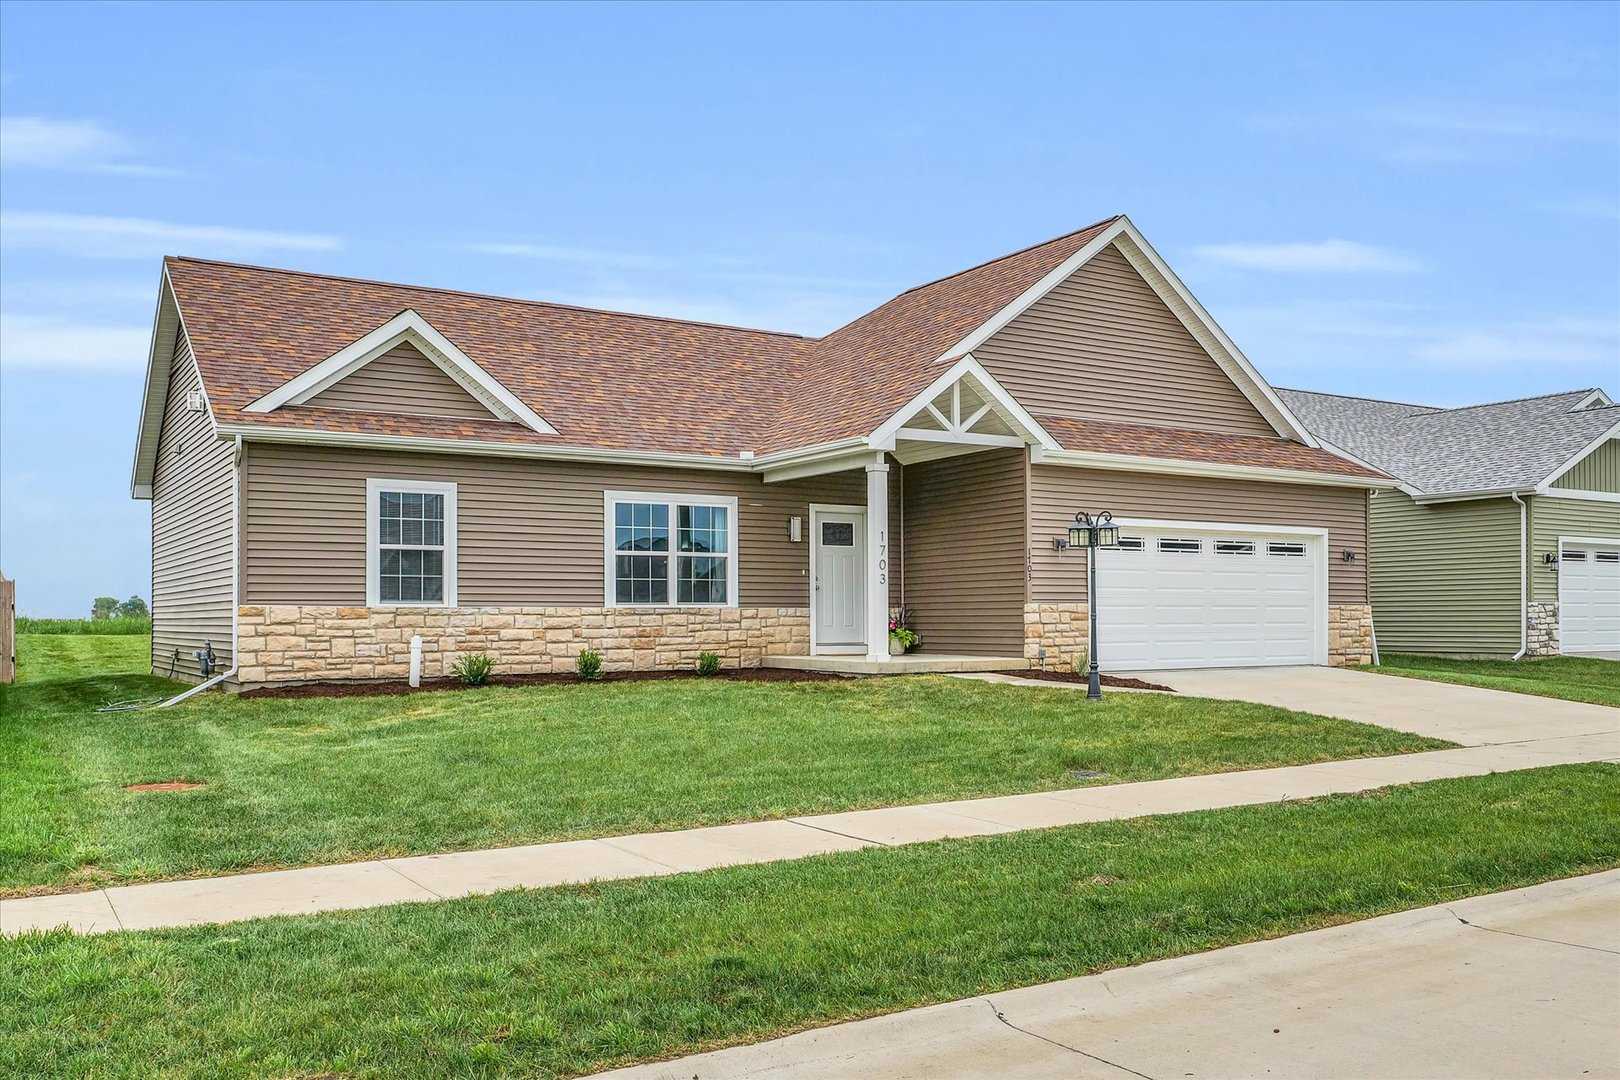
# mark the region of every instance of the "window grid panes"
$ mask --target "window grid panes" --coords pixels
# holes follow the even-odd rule
[[[1234,555],[1254,555],[1257,547],[1253,541],[1231,540],[1215,540],[1214,545],[1215,554]]]
[[[725,605],[732,601],[730,590],[732,520],[730,507],[687,501],[658,502],[628,500],[613,503],[613,602],[628,605],[667,605],[672,602],[682,605]]]
[[[1163,553],[1198,553],[1202,551],[1202,541],[1194,539],[1167,538],[1159,540],[1157,546],[1159,551]]]
[[[406,491],[385,491],[378,494],[378,534],[380,550],[378,596],[383,603],[444,603],[445,498],[443,494]]]
[[[1303,557],[1306,553],[1306,544],[1297,542],[1273,542],[1267,544],[1267,553],[1272,556],[1291,557]]]

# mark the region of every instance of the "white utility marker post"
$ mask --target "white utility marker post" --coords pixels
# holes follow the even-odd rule
[[[874,662],[886,662],[889,658],[888,628],[889,618],[889,570],[890,562],[888,516],[889,499],[888,488],[889,467],[881,452],[874,461],[866,466],[867,485],[866,528],[866,620],[867,660]]]

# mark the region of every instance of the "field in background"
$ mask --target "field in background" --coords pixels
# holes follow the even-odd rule
[[[16,620],[16,634],[21,635],[150,635],[152,628],[151,617],[123,617],[99,620],[81,619],[55,619],[18,616]]]

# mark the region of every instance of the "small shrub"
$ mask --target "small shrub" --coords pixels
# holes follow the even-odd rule
[[[721,657],[713,652],[702,652],[697,662],[697,673],[701,676],[712,676],[718,674],[721,668]]]
[[[453,665],[452,672],[463,684],[470,686],[486,685],[491,677],[496,661],[488,652],[461,654]]]
[[[1077,676],[1086,677],[1089,672],[1089,654],[1078,654],[1071,660],[1071,671]]]
[[[582,680],[593,681],[600,680],[603,675],[602,668],[603,660],[601,654],[586,648],[580,652],[576,665],[577,674]]]

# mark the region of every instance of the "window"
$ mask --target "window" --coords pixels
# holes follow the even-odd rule
[[[822,535],[821,542],[823,546],[854,546],[854,522],[824,521],[822,525]]]
[[[424,481],[369,479],[367,483],[368,584],[367,601],[369,606],[454,606],[456,574],[455,551],[456,485]]]
[[[1195,539],[1162,538],[1157,542],[1158,551],[1162,553],[1200,553],[1202,549],[1202,541]]]
[[[1561,555],[1563,561],[1570,562],[1585,562],[1587,558],[1587,551],[1576,549],[1564,549]]]
[[[608,492],[606,496],[607,536],[605,600],[608,606],[736,606],[736,569],[734,535],[737,504],[734,498],[692,495]]]
[[[1119,550],[1138,552],[1145,550],[1145,543],[1143,538],[1139,537],[1130,537],[1120,536],[1117,546]]]
[[[1234,555],[1254,555],[1256,551],[1256,545],[1254,541],[1238,540],[1215,540],[1214,545],[1215,554]]]
[[[1604,563],[1620,563],[1620,551],[1598,551],[1594,553],[1594,561]]]
[[[1307,552],[1307,545],[1302,542],[1268,542],[1267,547],[1267,555],[1286,557],[1304,557]]]

